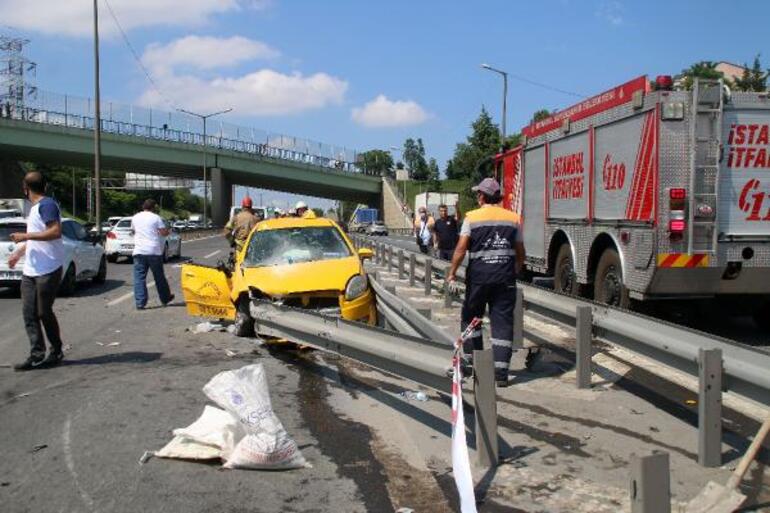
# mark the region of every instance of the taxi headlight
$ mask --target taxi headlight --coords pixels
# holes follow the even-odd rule
[[[368,287],[368,283],[366,277],[361,275],[355,275],[348,281],[345,292],[345,300],[352,300],[362,295],[366,292]]]

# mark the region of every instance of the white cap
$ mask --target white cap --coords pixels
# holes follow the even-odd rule
[[[298,201],[295,206],[295,209],[308,208],[307,204],[303,201]]]
[[[295,215],[296,213],[296,209],[289,209],[288,213],[290,214],[288,215]]]

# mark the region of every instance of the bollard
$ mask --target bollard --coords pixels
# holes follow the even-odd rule
[[[414,287],[416,278],[415,272],[416,264],[416,258],[415,254],[411,253],[409,257],[409,283],[410,287]]]
[[[387,263],[387,269],[389,273],[391,273],[393,269],[392,256],[393,250],[392,246],[388,246],[387,249],[386,253]]]
[[[514,350],[523,348],[523,321],[524,317],[523,298],[523,291],[517,287],[516,292],[516,301],[514,313],[514,335],[512,347]]]
[[[706,467],[716,467],[722,465],[721,450],[722,426],[721,412],[722,400],[721,394],[722,390],[722,353],[720,349],[701,349],[699,351],[699,393],[698,416],[699,431],[698,458],[699,464]]]
[[[482,350],[474,350],[473,354],[474,368],[474,394],[476,453],[478,466],[493,468],[497,466],[499,461],[499,448],[497,432],[497,416],[493,350],[490,348]]]
[[[425,259],[424,284],[424,293],[427,297],[431,295],[431,290],[432,268],[432,261],[429,257]]]
[[[405,278],[405,265],[404,267],[405,262],[404,253],[403,249],[399,249],[398,252],[398,279],[400,280],[404,280]]]
[[[671,513],[669,454],[664,451],[646,456],[641,456],[632,455],[630,460],[631,474],[629,486],[632,513]]]
[[[453,295],[449,285],[449,282],[445,280],[444,287],[444,307],[449,309],[452,305]]]
[[[577,388],[582,389],[591,388],[591,376],[592,340],[592,308],[589,306],[578,306],[576,310],[576,380]]]

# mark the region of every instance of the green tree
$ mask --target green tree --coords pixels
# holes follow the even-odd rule
[[[496,124],[492,122],[491,117],[483,107],[481,112],[471,126],[472,131],[465,142],[457,144],[452,159],[447,165],[447,178],[458,179],[475,179],[481,174],[485,174],[490,171],[479,171],[479,166],[492,168],[484,162],[500,151],[500,133]]]
[[[767,79],[768,75],[766,71],[762,69],[759,53],[755,57],[752,68],[748,68],[748,65],[744,64],[744,72],[742,77],[735,79],[734,86],[737,90],[753,92],[763,92],[767,90]]]
[[[533,114],[531,122],[535,122],[543,120],[551,116],[552,113],[547,109],[540,109],[536,111]]]
[[[373,149],[360,154],[361,159],[360,164],[363,170],[364,174],[379,176],[391,176],[395,175],[393,169],[394,165],[393,160],[391,155],[388,151],[377,149]]]
[[[710,79],[717,79],[724,78],[724,74],[716,69],[718,63],[713,61],[700,61],[695,63],[688,68],[682,71],[681,78],[683,78],[683,87],[688,90],[692,89],[695,78]]]
[[[425,150],[423,142],[421,138],[416,139],[408,138],[404,144],[403,157],[406,165],[410,172],[412,179],[419,181],[424,181],[429,179],[429,174],[428,165],[425,158]]]

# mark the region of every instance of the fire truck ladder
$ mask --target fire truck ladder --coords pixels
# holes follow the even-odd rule
[[[688,253],[715,253],[717,238],[717,202],[722,125],[723,97],[723,80],[696,79],[693,84],[690,131],[691,135],[690,168],[690,194]]]

